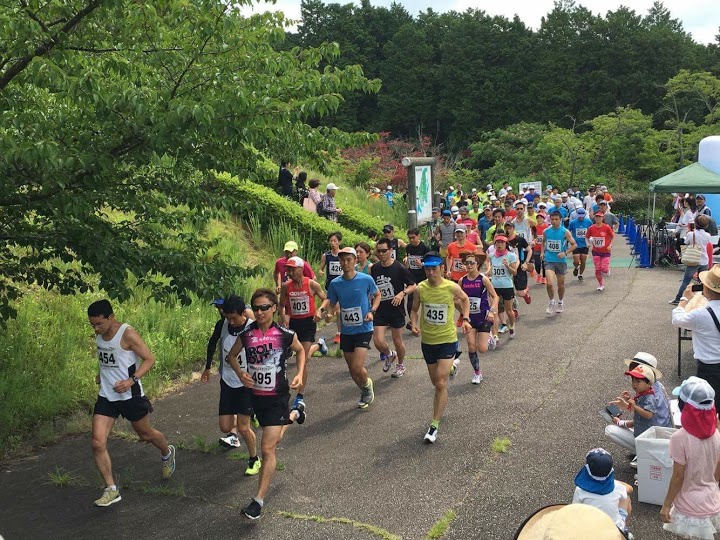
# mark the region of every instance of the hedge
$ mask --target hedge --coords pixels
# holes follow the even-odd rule
[[[368,229],[372,229],[380,234],[383,228],[386,223],[380,218],[373,216],[358,208],[343,206],[342,212],[339,216],[339,223],[344,226],[360,233],[365,237]],[[401,227],[395,227],[395,237],[407,240],[406,230]]]
[[[298,230],[307,234],[316,245],[326,246],[328,234],[339,230],[343,236],[342,246],[353,246],[360,241],[366,241],[367,237],[345,227],[341,224],[332,222],[306,210],[298,204],[278,194],[272,189],[246,180],[242,181],[228,173],[212,173],[205,181],[206,189],[218,195],[222,202],[219,204],[232,214],[246,221],[252,215],[259,219],[263,232],[267,232],[267,227],[273,222],[283,220]]]

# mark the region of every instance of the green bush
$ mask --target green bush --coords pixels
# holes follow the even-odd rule
[[[613,193],[612,213],[617,214],[628,215],[638,219],[642,219],[648,216],[648,199],[650,196],[650,207],[652,210],[652,199],[653,195],[648,192],[618,192],[620,193]],[[654,219],[657,220],[664,216],[668,217],[672,216],[673,211],[672,206],[673,199],[670,195],[662,194],[658,194],[656,201],[656,210]]]
[[[241,181],[227,173],[213,173],[206,181],[206,188],[220,196],[224,208],[247,223],[252,215],[261,228],[263,234],[267,234],[272,223],[283,221],[293,228],[303,233],[304,238],[295,240],[301,245],[306,240],[317,246],[326,246],[329,233],[340,231],[343,236],[342,245],[351,246],[358,242],[366,240],[366,236],[323,218],[316,214],[307,211],[297,203],[279,195],[269,188],[249,181]]]

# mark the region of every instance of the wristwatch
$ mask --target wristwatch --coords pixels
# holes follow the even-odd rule
[[[463,321],[468,322],[472,322],[469,320],[471,319],[467,317],[463,317]]]
[[[138,383],[140,379],[137,377],[133,375],[132,377],[131,375],[131,379],[132,379],[134,383]]]
[[[370,311],[369,312],[374,315],[375,313],[376,315],[376,309],[370,309]]]

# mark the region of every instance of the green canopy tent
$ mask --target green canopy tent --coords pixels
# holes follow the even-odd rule
[[[661,178],[654,181],[649,184],[649,191],[653,193],[652,214],[653,217],[655,213],[656,193],[686,193],[720,194],[720,175],[706,168],[697,162],[673,172]],[[650,202],[648,199],[648,210],[650,206]]]

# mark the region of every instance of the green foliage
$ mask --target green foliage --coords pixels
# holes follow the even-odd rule
[[[446,533],[457,516],[453,510],[448,510],[432,527],[428,532],[424,540],[440,540]]]
[[[213,253],[217,242],[183,230],[188,224],[206,225],[220,203],[202,188],[202,172],[214,167],[269,184],[277,179],[276,161],[290,155],[321,168],[342,147],[374,141],[372,134],[348,134],[333,127],[312,127],[317,120],[339,109],[345,92],[374,93],[381,83],[364,78],[360,65],[334,66],[340,50],[334,42],[307,49],[279,47],[285,37],[283,16],[269,13],[243,18],[236,4],[219,0],[158,2],[119,0],[115,2],[51,0],[0,6],[0,234],[0,322],[15,314],[12,304],[27,283],[69,294],[99,286],[116,298],[129,299],[133,291],[125,276],[130,271],[155,299],[174,297],[189,303],[193,291],[203,294],[219,284],[225,289],[248,273]]]
[[[491,450],[496,453],[507,453],[512,445],[512,443],[510,439],[506,437],[497,437],[492,441],[491,446]]]
[[[54,470],[47,473],[47,480],[46,484],[52,485],[57,487],[76,486],[85,486],[89,483],[84,478],[71,472],[67,471],[61,467],[56,466]]]

